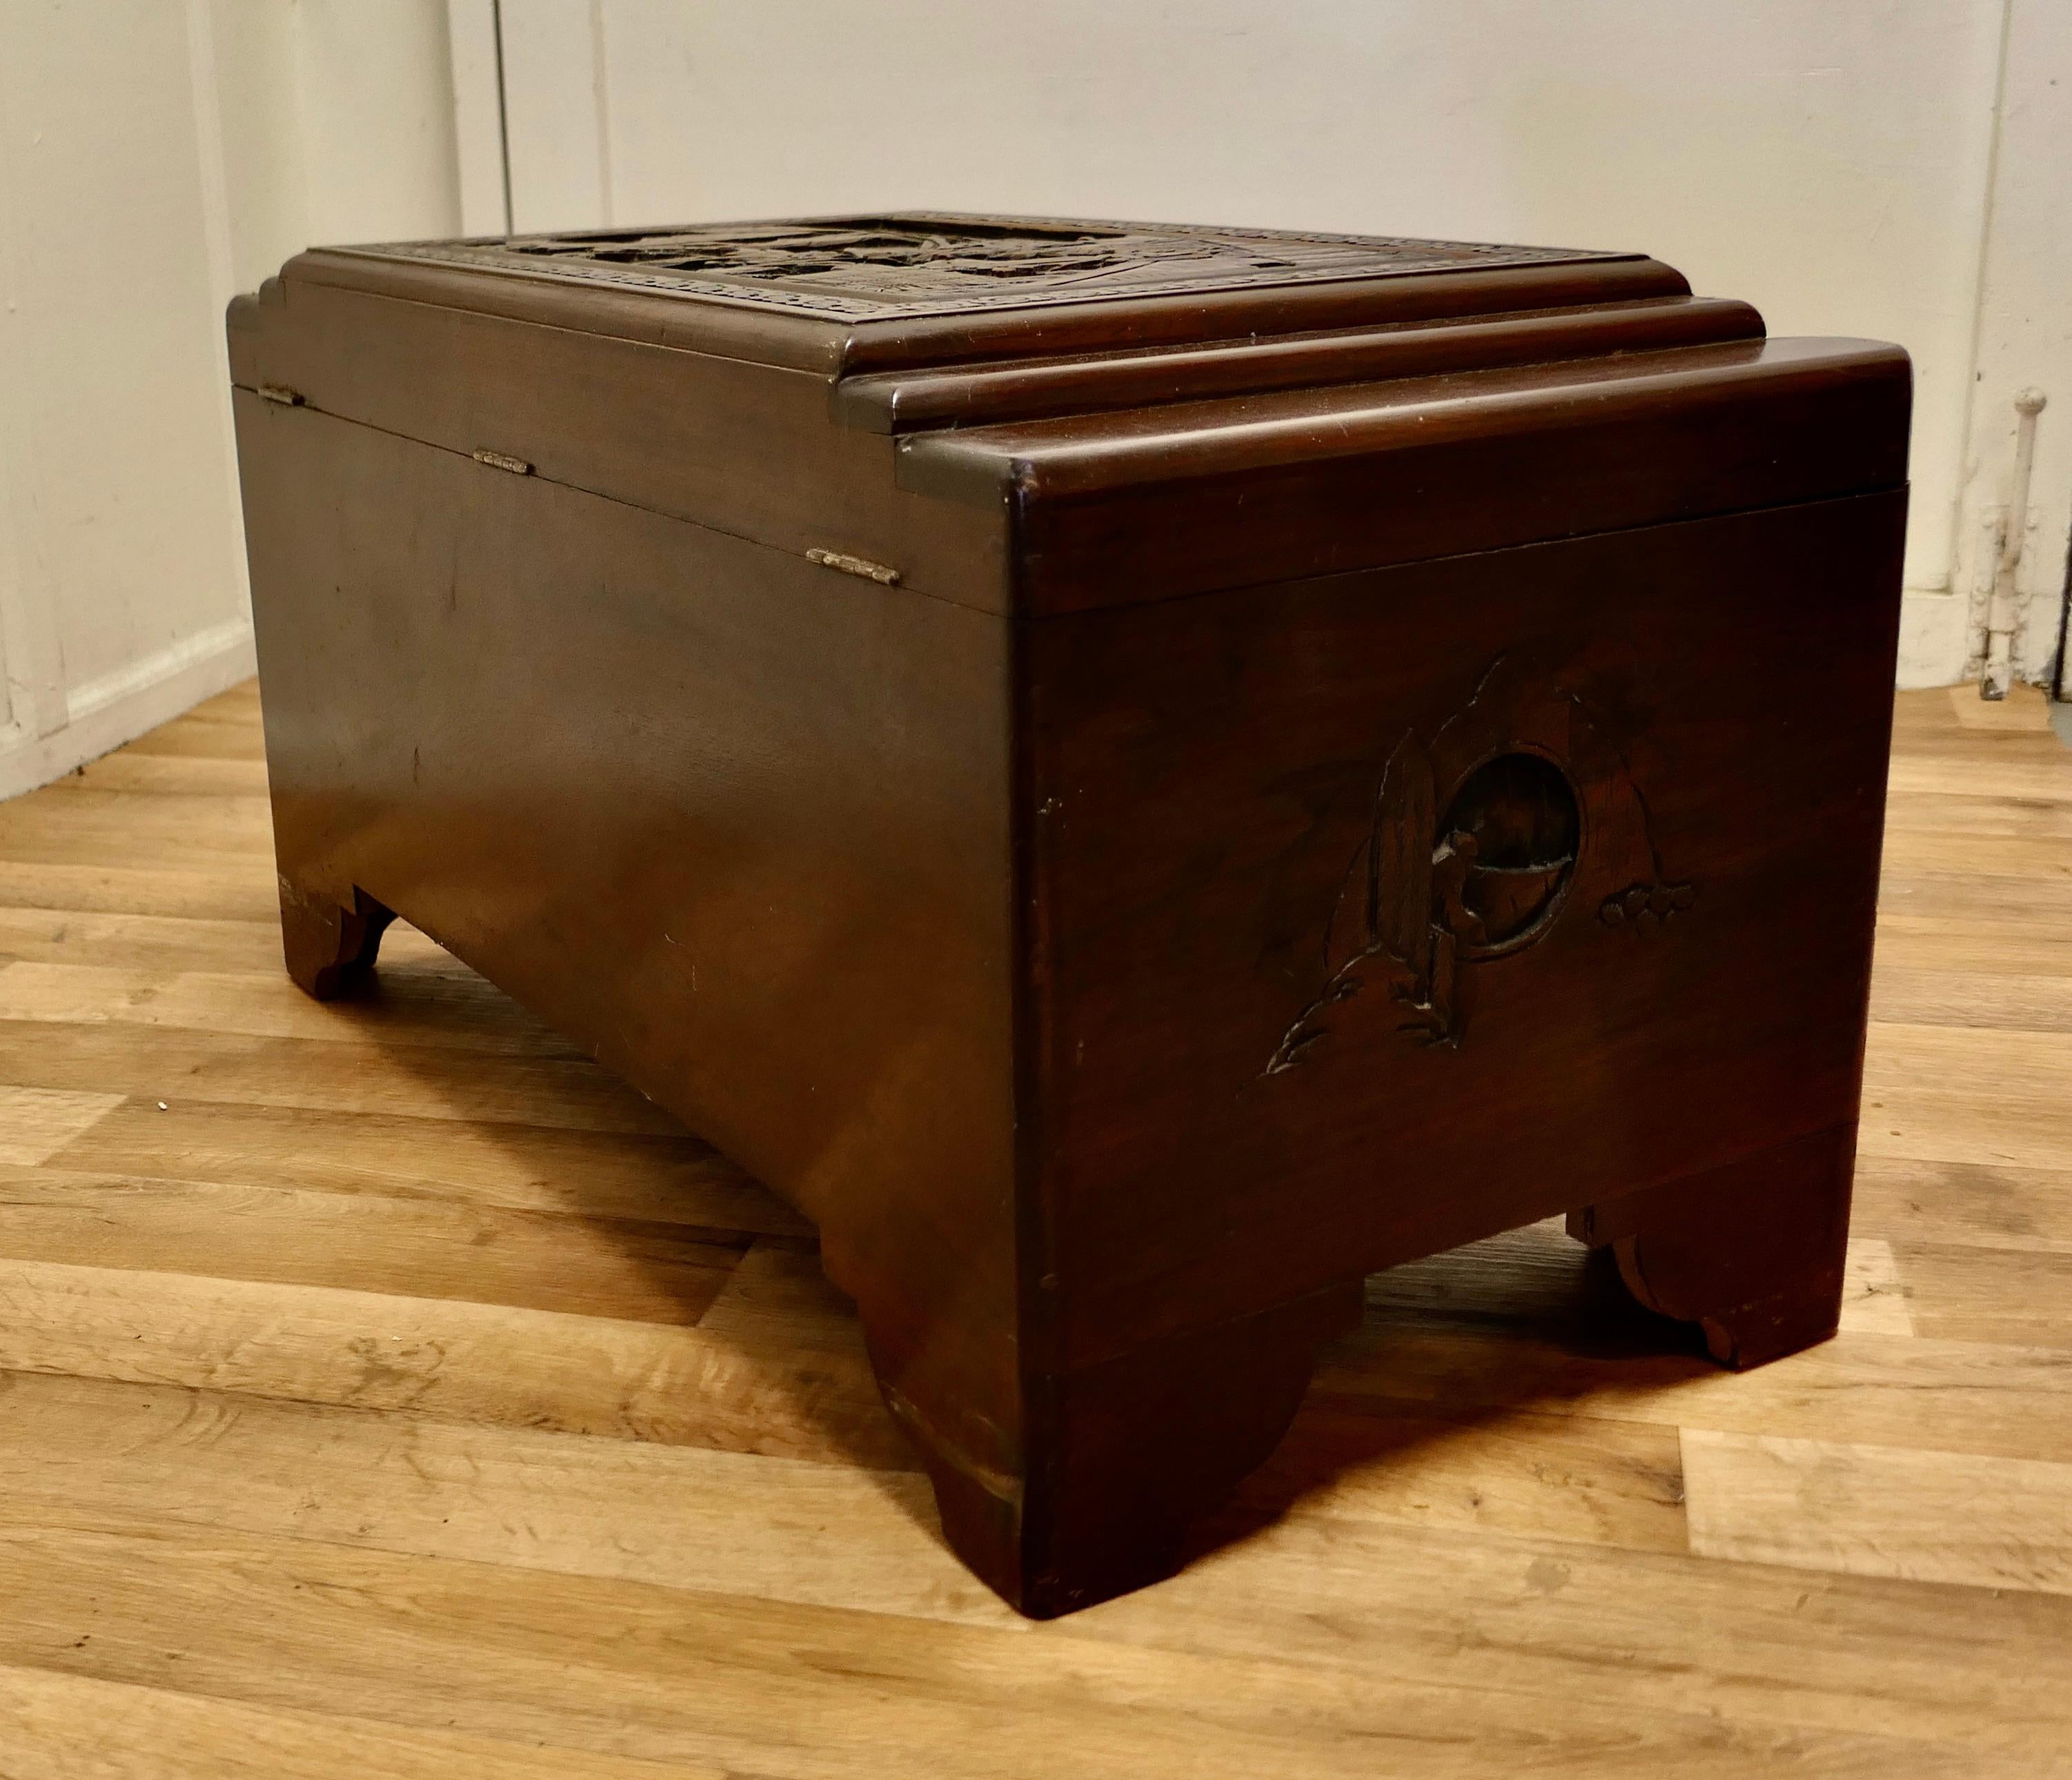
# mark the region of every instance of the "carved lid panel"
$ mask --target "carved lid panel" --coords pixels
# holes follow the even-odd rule
[[[346,250],[353,253],[717,299],[828,320],[873,320],[1330,282],[1610,261],[1634,256],[1579,250],[1240,228],[915,213],[567,232],[459,241],[406,243]]]

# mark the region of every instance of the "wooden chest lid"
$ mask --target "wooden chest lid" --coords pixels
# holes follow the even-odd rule
[[[1231,228],[906,213],[313,250],[230,312],[232,378],[247,389],[828,561],[857,561],[920,590],[985,610],[1039,616],[1900,487],[1905,477],[1910,370],[1903,351],[1868,341],[1771,339],[1748,303],[1696,296],[1675,269],[1640,254]]]
[[[1154,343],[1179,344],[1317,328],[1687,294],[1689,287],[1675,271],[1641,254],[1250,228],[905,212],[885,215],[604,230],[319,249],[292,261],[285,276],[831,373]]]

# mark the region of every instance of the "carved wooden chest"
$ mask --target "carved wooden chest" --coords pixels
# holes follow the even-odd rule
[[[1639,256],[1189,228],[901,216],[313,252],[231,310],[232,364],[289,968],[319,996],[367,968],[391,911],[421,927],[794,1200],[820,1225],[828,1273],[857,1300],[886,1400],[925,1457],[953,1547],[1025,1613],[1054,1614],[1169,1572],[1189,1519],[1271,1449],[1369,1271],[1557,1213],[1617,1254],[1633,1290],[1744,1366],[1819,1340],[1835,1326],[1856,1122],[1894,655],[1910,382],[1903,353],[1864,342],[1766,339],[1759,316]]]

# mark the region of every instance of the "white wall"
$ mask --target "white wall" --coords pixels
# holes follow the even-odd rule
[[[2033,675],[2052,656],[2072,503],[2072,241],[2063,194],[2072,117],[2072,6],[2064,0],[1026,0],[1012,7],[943,0],[503,0],[512,201],[520,228],[920,206],[1255,223],[1645,249],[1679,265],[1700,290],[1753,298],[1778,331],[1859,333],[1901,340],[1919,369],[1904,678],[1919,684],[1958,679],[1969,651],[1984,520],[2005,495],[2016,388],[2037,384],[2054,397],[2040,431],[2022,664]],[[490,0],[0,0],[0,795],[68,770],[250,671],[249,630],[222,355],[222,305],[309,242],[498,231],[504,203]]]
[[[228,456],[227,403],[213,370],[220,276],[213,258],[187,19],[178,4],[131,8],[117,32],[96,8],[40,4],[12,7],[0,74],[0,481],[4,481],[13,548],[0,590],[10,722],[6,771],[17,775],[64,757],[65,730],[97,737],[144,680],[179,685],[171,705],[249,663]]]
[[[2065,0],[1032,0],[1011,7],[934,1],[503,0],[516,225],[528,228],[919,207],[1259,224],[1646,250],[1679,267],[1699,290],[1753,299],[1777,332],[1859,334],[1906,344],[1918,368],[1906,664],[1916,683],[1955,680],[1965,656],[1963,596],[1951,597],[1959,499],[1992,454],[1967,439],[2004,22],[2072,16]],[[2064,48],[2028,65],[2043,127],[2021,145],[2040,207],[2055,211],[2066,171],[2066,97],[2047,84],[2072,70]],[[2050,653],[2041,623],[2029,650],[2032,669]],[[2072,427],[2072,388],[2057,418]]]
[[[450,233],[459,223],[444,8],[440,0],[10,0],[0,14],[0,796],[54,777],[251,672],[252,656],[223,344],[223,306],[312,240]]]

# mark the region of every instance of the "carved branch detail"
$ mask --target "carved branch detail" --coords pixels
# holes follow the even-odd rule
[[[1470,972],[1529,948],[1551,931],[1579,878],[1604,925],[1650,934],[1696,904],[1695,886],[1668,880],[1661,866],[1647,807],[1607,717],[1540,662],[1523,656],[1500,657],[1483,676],[1467,703],[1424,745],[1413,730],[1388,752],[1377,787],[1370,831],[1352,862],[1326,930],[1323,985],[1284,1034],[1263,1072],[1273,1076],[1296,1067],[1344,1023],[1374,1017],[1358,1009],[1388,1003],[1392,1027],[1432,1046],[1457,1046],[1466,1034]]]

